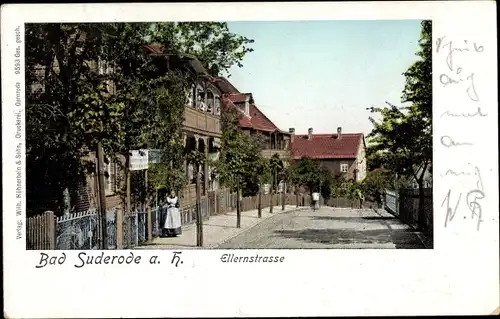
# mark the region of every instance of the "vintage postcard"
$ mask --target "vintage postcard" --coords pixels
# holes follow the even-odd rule
[[[283,316],[492,314],[499,305],[498,218],[498,118],[495,2],[442,2],[270,3],[42,4],[2,6],[2,111],[5,316],[10,318],[103,317]]]

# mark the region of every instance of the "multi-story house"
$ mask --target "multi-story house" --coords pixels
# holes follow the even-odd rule
[[[293,127],[290,131],[293,135],[290,149],[293,159],[309,158],[318,160],[323,166],[328,168],[332,174],[344,173],[347,178],[357,181],[362,181],[366,175],[366,156],[365,151],[366,147],[364,134],[360,133],[343,133],[341,127],[339,127],[336,134],[313,134],[313,129],[309,127],[308,134],[302,135],[295,135]]]
[[[216,190],[218,186],[217,177],[211,173],[212,169],[210,164],[218,158],[221,133],[220,119],[221,111],[221,91],[215,84],[215,79],[211,77],[195,57],[186,55],[164,54],[158,45],[146,45],[143,53],[155,56],[154,62],[163,65],[159,68],[166,72],[177,70],[190,73],[190,78],[194,79],[186,98],[183,129],[184,143],[187,152],[195,149],[205,154],[207,160],[203,166],[199,168],[202,173],[201,194],[205,195],[210,190]],[[48,209],[56,210],[57,198],[63,196],[68,199],[70,211],[81,211],[98,207],[98,182],[94,164],[94,169],[89,169],[85,177],[62,194],[55,192],[47,192],[52,197],[44,203],[37,203],[32,215]],[[125,188],[125,173],[121,168],[125,163],[125,157],[119,156],[119,163],[112,162],[109,156],[105,156],[105,192],[107,209],[121,205],[123,201],[123,194],[119,191]],[[194,168],[192,164],[185,162],[185,170],[189,182],[181,193],[183,207],[195,205],[196,193]],[[82,161],[89,163],[97,163],[95,150],[89,150],[84,147]],[[92,64],[102,73],[113,72],[113,69],[101,61]],[[32,92],[43,91],[43,83],[41,79],[40,84],[33,85]],[[113,85],[109,82],[111,92],[113,95]]]
[[[290,158],[289,146],[292,134],[288,132],[279,129],[257,106],[251,93],[240,93],[227,79],[219,77],[216,82],[223,94],[223,105],[237,109],[241,114],[238,120],[238,126],[244,133],[252,135],[258,135],[263,143],[262,148],[262,156],[269,159],[274,155],[278,155],[282,163],[282,165],[286,167]],[[279,181],[277,175],[275,182],[277,191],[284,190],[284,185],[283,181]],[[270,190],[270,184],[263,184],[266,195]]]
[[[167,72],[178,70],[190,73],[190,77],[193,81],[187,93],[184,112],[183,135],[186,154],[195,149],[204,154],[206,159],[205,163],[197,169],[201,172],[201,196],[206,195],[208,191],[218,189],[217,177],[212,172],[212,163],[218,159],[220,145],[221,129],[220,117],[221,113],[221,92],[214,84],[214,78],[210,76],[197,58],[189,55],[165,54],[159,45],[145,45],[145,53],[154,55],[156,63],[164,64],[160,68]],[[196,168],[185,160],[184,167],[188,183],[180,194],[182,207],[186,207],[196,205]],[[117,185],[113,178],[119,178],[124,172],[116,172],[116,165],[111,167],[107,163],[106,167],[110,172],[106,178],[106,185]],[[110,195],[107,201],[112,205],[118,202],[112,200],[113,196],[110,191]]]
[[[281,159],[285,160],[289,158],[289,145],[291,137],[290,133],[279,129],[257,106],[251,93],[240,93],[227,79],[219,77],[216,82],[223,94],[225,104],[235,108],[241,112],[238,124],[243,131],[248,134],[257,134],[261,136],[264,144],[263,145],[262,155],[267,158],[271,158],[274,154],[278,154]]]

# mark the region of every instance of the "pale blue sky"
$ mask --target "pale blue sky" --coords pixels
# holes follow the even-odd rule
[[[343,126],[343,132],[350,133],[362,132],[366,134],[371,131],[372,126],[368,119],[370,115],[366,108],[372,106],[382,106],[386,100],[394,104],[400,104],[402,90],[404,86],[404,78],[402,74],[417,58],[418,41],[420,33],[420,21],[415,20],[392,21],[306,21],[274,22],[228,22],[231,31],[256,40],[252,45],[255,51],[245,55],[242,68],[232,67],[230,80],[241,92],[253,94],[257,106],[280,128],[287,131],[290,127],[294,127],[297,134],[306,133],[309,127],[314,127],[314,133],[335,133],[338,126]]]

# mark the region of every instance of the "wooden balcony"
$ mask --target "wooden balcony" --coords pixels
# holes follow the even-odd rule
[[[290,156],[290,154],[288,150],[276,149],[265,149],[263,150],[262,151],[262,156],[266,158],[271,158],[274,154],[278,154],[281,159],[288,159]]]
[[[221,137],[221,121],[219,116],[213,115],[191,107],[185,107],[185,111],[184,130],[209,136]]]

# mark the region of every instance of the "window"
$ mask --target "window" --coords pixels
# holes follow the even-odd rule
[[[205,111],[206,107],[205,102],[205,93],[203,89],[200,85],[198,85],[196,91],[196,108]]]
[[[208,90],[207,95],[207,112],[209,113],[213,113],[214,105],[214,95],[212,91],[210,90]]]
[[[340,171],[343,172],[348,172],[348,164],[344,163],[343,163],[341,164],[340,165]]]
[[[215,112],[214,110],[215,115],[220,115],[221,113],[221,101],[219,96],[215,96]]]
[[[193,107],[194,103],[194,94],[195,88],[193,84],[189,89],[187,93],[187,102],[188,106]]]

